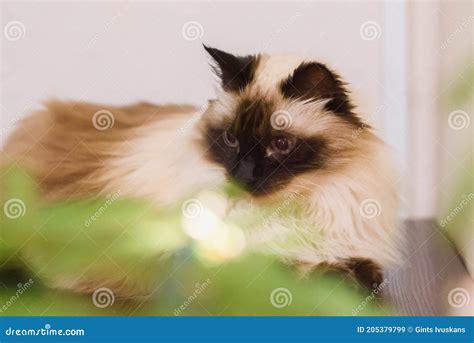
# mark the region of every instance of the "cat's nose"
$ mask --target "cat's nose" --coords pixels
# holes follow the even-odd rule
[[[244,184],[245,185],[249,185],[255,182],[256,181],[255,172],[255,168],[256,166],[255,161],[249,159],[245,159],[241,161],[240,161],[236,169],[234,174],[234,178],[239,182]]]

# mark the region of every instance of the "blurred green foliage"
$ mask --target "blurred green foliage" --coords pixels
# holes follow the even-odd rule
[[[466,161],[458,161],[458,163],[449,165],[451,179],[453,180],[453,187],[451,201],[447,204],[443,204],[444,210],[441,217],[444,229],[446,234],[460,244],[461,242],[470,241],[474,234],[474,228],[472,224],[472,219],[474,211],[474,201],[472,201],[472,195],[474,192],[474,171],[473,136],[474,132],[472,123],[467,122],[465,129],[468,132],[458,131],[451,131],[451,135],[445,139],[453,140],[462,150],[466,149]],[[474,103],[474,94],[472,88],[474,81],[474,64],[471,57],[470,62],[462,65],[461,73],[462,77],[458,77],[450,86],[449,90],[443,97],[444,103],[444,107],[448,108],[449,112],[453,109],[468,108],[467,115],[472,117],[472,111]]]
[[[202,255],[195,240],[183,230],[181,204],[171,208],[157,209],[147,202],[127,199],[99,199],[49,203],[41,201],[38,196],[37,187],[30,177],[21,170],[11,167],[1,172],[1,202],[3,209],[0,214],[0,315],[352,315],[381,315],[390,313],[387,307],[373,297],[367,298],[368,292],[346,282],[340,275],[316,272],[304,277],[292,267],[269,255],[243,254],[221,261],[211,260]],[[103,307],[94,305],[93,296],[47,287],[48,280],[89,274],[98,275],[104,280],[123,277],[138,283],[151,284],[151,290],[146,296],[125,298],[118,293]],[[222,185],[222,192],[237,199],[241,193],[234,185]],[[249,224],[256,219],[249,214],[244,218],[232,218],[234,222]],[[18,294],[26,283],[30,287]]]

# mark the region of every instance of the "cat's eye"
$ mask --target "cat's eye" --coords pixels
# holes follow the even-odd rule
[[[273,150],[278,153],[283,154],[289,153],[293,147],[294,143],[294,141],[292,138],[284,136],[278,136],[272,139],[271,146],[272,150]]]
[[[224,143],[228,146],[232,148],[237,148],[239,145],[239,143],[236,137],[227,130],[228,131],[225,131],[223,135]]]

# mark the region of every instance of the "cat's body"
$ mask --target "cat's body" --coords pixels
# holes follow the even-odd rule
[[[337,78],[328,81],[328,71],[319,67],[292,57],[259,55],[240,58],[212,49],[207,49],[218,63],[224,91],[203,110],[189,106],[159,106],[143,103],[126,107],[108,107],[100,105],[70,102],[50,102],[45,110],[25,119],[4,147],[6,155],[25,166],[40,182],[45,198],[53,201],[86,196],[104,195],[120,191],[121,196],[151,199],[156,206],[169,205],[196,191],[216,184],[231,176],[249,187],[249,199],[257,205],[267,200],[284,201],[293,193],[304,198],[299,217],[277,217],[265,222],[265,226],[246,233],[250,249],[277,254],[287,261],[309,266],[324,264],[352,271],[368,285],[382,282],[380,270],[400,262],[399,244],[400,240],[396,227],[397,207],[396,177],[388,149],[358,117],[352,114],[352,109]],[[284,114],[291,121],[281,127],[275,112]],[[80,290],[80,282],[63,282],[60,286]],[[260,150],[263,155],[251,157]],[[324,91],[312,93],[315,88]],[[293,92],[299,89],[301,97]],[[281,136],[284,131],[288,138]]]
[[[205,158],[202,149],[196,144],[198,139],[195,127],[198,116],[203,113],[198,108],[188,105],[167,105],[161,106],[144,103],[121,107],[108,106],[88,103],[52,101],[46,104],[46,110],[38,112],[27,118],[10,138],[5,147],[5,153],[13,157],[31,172],[39,182],[47,200],[56,201],[73,198],[103,196],[118,192],[125,197],[134,197],[150,199],[158,206],[169,205],[196,190],[223,179],[222,173],[216,173]],[[101,119],[104,126],[100,126]]]

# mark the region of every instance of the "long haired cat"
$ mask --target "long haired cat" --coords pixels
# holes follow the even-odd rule
[[[383,281],[382,270],[400,262],[399,235],[396,227],[397,203],[396,175],[386,146],[354,111],[354,106],[340,77],[323,64],[291,56],[273,55],[236,56],[210,47],[204,47],[215,61],[214,66],[221,83],[217,96],[202,110],[186,105],[155,105],[146,103],[117,107],[78,102],[49,102],[45,109],[24,119],[5,146],[5,153],[29,170],[39,181],[45,198],[52,201],[109,194],[119,190],[122,196],[151,199],[157,206],[165,206],[180,200],[191,192],[211,186],[228,178],[235,180],[247,190],[250,201],[258,204],[268,199],[281,202],[290,194],[297,194],[304,199],[299,218],[275,218],[256,230],[266,230],[266,239],[250,244],[256,250],[276,252],[283,260],[310,267],[323,265],[345,270],[370,287]],[[113,287],[115,280],[103,280],[97,275],[85,275],[81,279],[51,280],[54,285],[80,291],[92,291],[96,285]],[[141,292],[132,288],[123,293],[135,294]],[[303,227],[291,225],[291,222],[305,222]],[[289,240],[298,244],[285,244]]]

